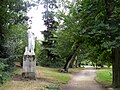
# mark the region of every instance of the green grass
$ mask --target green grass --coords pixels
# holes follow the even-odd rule
[[[69,72],[72,73],[76,73],[81,72],[79,71],[85,68],[80,67],[78,68],[69,68]]]
[[[60,90],[60,85],[63,84],[67,83],[71,78],[69,74],[67,73],[61,73],[59,72],[60,68],[53,68],[41,67],[37,66],[36,69],[37,79],[35,80],[12,80],[6,83],[1,86],[0,85],[0,90]],[[69,69],[70,73],[75,73],[80,71],[80,68],[77,68],[73,69]],[[21,68],[17,69],[14,73],[15,74],[21,75],[22,71],[23,72]]]
[[[106,85],[111,85],[112,81],[112,70],[110,69],[103,69],[101,70],[97,70],[97,75],[96,80],[100,83]]]
[[[0,90],[58,90],[60,89],[60,85],[64,83],[66,83],[70,80],[70,76],[69,75],[64,73],[60,73],[58,70],[60,69],[58,68],[51,68],[41,67],[37,66],[36,69],[37,79],[35,80],[12,80],[0,86]],[[22,71],[22,69],[18,68],[20,69],[18,69],[13,73],[20,75],[21,75]]]
[[[46,88],[50,90],[60,90],[60,87],[56,84],[48,84],[47,86],[46,84]]]
[[[42,67],[38,67],[39,70],[41,70],[42,74],[46,76],[46,77],[50,77],[56,80],[57,80],[58,83],[64,83],[65,84],[66,83],[71,79],[69,75],[65,73],[61,73],[59,72],[59,68],[52,68]]]

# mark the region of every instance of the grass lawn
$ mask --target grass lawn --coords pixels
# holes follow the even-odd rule
[[[52,68],[42,67],[38,67],[38,69],[41,73],[42,75],[46,77],[51,77],[49,78],[53,79],[58,83],[62,84],[63,82],[63,84],[68,82],[70,80],[70,76],[66,73],[60,73],[58,68]]]
[[[106,85],[111,85],[112,81],[112,70],[110,69],[99,69],[101,70],[97,70],[97,75],[96,80],[100,83]]]
[[[57,90],[61,89],[58,87],[62,84],[64,84],[68,82],[71,78],[69,74],[65,73],[61,73],[59,72],[59,68],[53,68],[41,67],[37,66],[36,69],[37,79],[35,80],[27,80],[21,79],[21,77],[22,69],[17,69],[19,70],[15,71],[16,76],[10,81],[4,84],[0,87],[0,90]],[[71,73],[80,71],[80,69],[69,69],[69,70]]]

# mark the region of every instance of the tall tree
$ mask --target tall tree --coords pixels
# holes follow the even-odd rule
[[[116,87],[120,87],[120,73],[119,66],[120,62],[119,57],[119,51],[120,43],[119,45],[120,37],[120,32],[119,28],[120,28],[119,24],[120,18],[119,13],[120,5],[120,1],[116,0],[77,0],[76,3],[71,6],[71,5],[68,6],[69,12],[66,14],[61,12],[59,16],[60,16],[61,21],[63,22],[62,25],[64,30],[62,31],[68,31],[69,35],[74,42],[79,42],[80,44],[84,44],[87,46],[86,49],[92,48],[96,47],[96,51],[97,49],[98,51],[96,55],[98,55],[98,58],[103,56],[105,55],[101,52],[103,51],[107,53],[107,51],[109,55],[107,55],[109,58],[112,51],[112,56],[113,74],[113,86]],[[95,50],[90,50],[93,51]],[[93,57],[95,58],[94,55]]]
[[[44,25],[48,28],[46,30],[42,31],[42,33],[44,36],[44,41],[42,41],[42,46],[44,47],[43,51],[42,56],[43,54],[44,53],[46,57],[44,57],[44,61],[42,62],[46,62],[43,64],[47,66],[52,66],[55,62],[57,60],[55,60],[58,56],[53,53],[52,50],[55,46],[54,43],[55,45],[55,40],[56,36],[55,38],[54,33],[57,29],[57,23],[58,25],[57,21],[55,21],[53,14],[55,9],[57,8],[56,1],[57,0],[45,0],[44,2],[43,0],[43,5],[45,9],[45,11],[43,15]]]

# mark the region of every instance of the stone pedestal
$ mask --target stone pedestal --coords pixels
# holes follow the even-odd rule
[[[25,49],[24,55],[23,58],[23,70],[24,70],[22,74],[22,75],[24,78],[35,79],[36,75],[35,73],[36,65],[35,55],[34,51],[35,47],[35,40],[36,38],[34,33],[30,30],[27,31],[28,35],[28,45]]]
[[[36,67],[35,55],[24,55],[23,60],[23,71],[24,69],[22,76],[25,78],[35,79],[36,75],[35,73]]]

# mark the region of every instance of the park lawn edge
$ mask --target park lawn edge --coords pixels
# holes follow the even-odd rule
[[[111,86],[112,82],[112,70],[110,69],[100,69],[96,71],[96,81],[101,84],[105,86]]]

